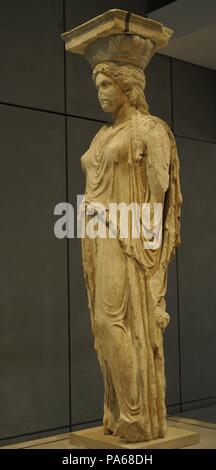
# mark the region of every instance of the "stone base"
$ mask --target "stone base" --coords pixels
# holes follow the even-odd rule
[[[70,444],[79,448],[92,449],[163,449],[176,449],[185,447],[199,443],[199,433],[186,430],[174,427],[168,425],[166,436],[164,438],[153,440],[147,442],[127,443],[124,440],[112,435],[104,435],[103,427],[99,426],[74,432],[70,434]]]

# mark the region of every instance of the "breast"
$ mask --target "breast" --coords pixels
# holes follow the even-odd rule
[[[128,128],[120,129],[120,132],[116,132],[116,134],[108,136],[104,135],[104,139],[96,140],[82,156],[81,159],[81,165],[89,180],[93,180],[99,183],[105,173],[110,171],[113,167],[113,164],[118,165],[123,164],[127,164],[128,160],[129,140],[129,135]]]
[[[81,166],[83,170],[86,173],[87,172],[89,167],[91,163],[92,156],[92,152],[90,151],[90,147],[81,157],[80,162],[81,160]]]

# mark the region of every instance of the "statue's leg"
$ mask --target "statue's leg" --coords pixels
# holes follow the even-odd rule
[[[109,370],[109,366],[103,356],[101,358],[100,364],[103,377],[104,385],[104,414],[103,418],[104,432],[106,434],[111,434],[115,431],[116,424],[119,418],[119,409],[118,402],[115,391],[112,378]]]
[[[166,310],[166,304],[165,297],[167,286],[167,271],[162,268],[156,272],[149,282],[149,287],[155,307],[155,318],[156,322],[155,329],[155,333],[157,346],[154,350],[154,358],[155,378],[157,394],[157,405],[158,427],[158,433],[159,437],[164,437],[166,430],[167,426],[166,421],[166,410],[165,399],[166,383],[164,363],[163,333],[169,321],[169,316]]]
[[[104,388],[104,417],[103,421],[105,434],[112,434],[119,417],[119,409],[115,391],[109,369],[103,354],[103,348],[101,348],[101,344],[99,336],[95,333],[95,300],[96,282],[95,278],[97,257],[97,251],[98,239],[91,239],[87,237],[82,240],[82,252],[85,276],[88,298],[88,302],[90,310],[92,329],[95,341],[94,340],[94,345],[98,358],[103,378]]]
[[[107,366],[114,387],[118,402],[120,414],[116,432],[130,441],[145,440],[150,439],[149,432],[145,426],[141,410],[141,402],[139,390],[139,385],[137,365],[137,359],[130,324],[130,318],[131,312],[130,305],[129,292],[126,259],[117,239],[99,239],[97,251],[96,286],[95,313],[95,332],[100,341],[102,357]]]

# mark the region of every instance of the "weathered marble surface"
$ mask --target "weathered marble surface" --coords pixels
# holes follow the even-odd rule
[[[179,178],[179,163],[174,136],[166,123],[150,114],[144,93],[145,79],[143,69],[157,49],[168,42],[171,31],[159,24],[134,15],[129,20],[127,12],[113,10],[63,35],[67,50],[85,54],[93,68],[93,79],[97,88],[99,101],[103,110],[112,114],[112,124],[103,126],[95,136],[89,148],[80,160],[86,176],[86,191],[83,210],[90,204],[104,204],[107,216],[105,223],[108,229],[114,223],[109,208],[109,203],[160,203],[163,208],[162,243],[158,248],[144,249],[144,236],[122,238],[119,234],[114,238],[87,237],[82,238],[82,253],[93,335],[104,382],[104,432],[124,439],[128,442],[147,441],[164,437],[166,432],[165,384],[163,342],[163,332],[169,321],[165,299],[167,283],[167,267],[180,241],[180,209],[182,200]],[[92,215],[86,215],[86,223],[90,221]],[[126,27],[130,32],[125,34]]]

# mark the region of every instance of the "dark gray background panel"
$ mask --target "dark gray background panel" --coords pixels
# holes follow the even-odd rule
[[[1,0],[0,19],[0,50],[1,62],[0,85],[0,101],[4,102],[11,103],[56,111],[64,112],[64,49],[60,34],[63,30],[63,0],[22,0],[21,2],[12,0]]]
[[[148,0],[148,12],[161,8],[162,8],[166,5],[167,5],[172,2],[176,0]]]
[[[66,52],[66,67],[67,89],[67,113],[74,116],[86,117],[92,119],[96,119],[106,121],[110,121],[111,118],[109,114],[103,112],[98,101],[97,91],[92,79],[92,70],[90,66],[87,62],[84,57]]]
[[[167,387],[167,396],[166,401],[167,405],[174,405],[180,402],[180,388],[179,365],[179,348],[178,325],[178,315],[177,292],[177,278],[176,255],[171,262],[169,266],[168,273],[168,280],[166,300],[167,305],[166,310],[170,316],[170,322],[167,327],[164,334],[165,367]]]
[[[147,12],[148,0],[101,0],[93,1],[89,2],[88,0],[65,0],[66,12],[66,27],[68,30],[74,27],[78,26],[84,22],[89,20],[111,9],[120,9],[144,16]]]
[[[110,116],[102,112],[98,103],[96,90],[91,78],[92,72],[90,65],[85,60],[82,56],[77,56],[76,54],[66,53],[67,77],[67,111],[69,114],[76,115],[103,120],[109,120]],[[147,4],[147,0],[133,0],[133,2],[128,0],[121,0],[117,1],[111,0],[103,0],[95,2],[90,2],[87,0],[75,0],[66,0],[66,26],[67,30],[79,25],[83,22],[88,20],[112,8],[119,8],[128,11],[128,10],[141,15],[145,15]]]
[[[53,231],[55,218],[53,214],[55,204],[65,199],[65,160],[64,117],[49,114],[41,112],[0,105],[0,137],[1,149],[0,172],[1,228],[0,234],[1,254],[0,285],[0,371],[0,438],[29,433],[68,425],[69,421],[68,339],[67,272],[66,268],[67,264],[66,241],[55,239]]]
[[[179,150],[181,166],[181,180],[183,197],[182,222],[182,244],[179,250],[179,284],[180,306],[180,324],[182,383],[182,396],[183,402],[216,396],[216,343],[215,339],[216,331],[215,307],[216,303],[215,275],[216,253],[216,240],[215,233],[216,229],[215,206],[216,145],[187,139],[177,139]]]
[[[211,403],[209,403],[209,406],[202,407],[202,402],[199,403],[199,409],[198,407],[192,410],[189,408],[182,413],[181,412],[181,417],[184,417],[189,418],[195,420],[203,421],[208,423],[212,423],[216,424],[216,399]]]
[[[149,107],[150,113],[159,117],[163,119],[171,126],[171,94],[170,71],[170,58],[159,54],[156,54],[152,59],[145,71],[146,75],[146,96]]]
[[[212,408],[213,408],[212,418],[213,420],[214,416],[214,409],[213,407],[216,405],[216,396],[210,398],[206,397],[198,400],[194,400],[183,403],[182,402],[181,411],[182,411],[181,416],[185,417],[184,416],[188,415],[189,418],[195,419],[196,411],[198,412],[197,417],[196,419],[200,419],[199,415],[199,411],[203,410],[203,419],[205,414],[206,415],[206,419],[204,419],[204,421],[209,422],[213,422],[215,421],[209,419],[208,417],[210,413]],[[209,408],[209,413],[208,411]],[[206,409],[206,414],[205,412]]]
[[[101,418],[103,407],[103,390],[101,374],[96,354],[93,348],[93,337],[91,332],[90,317],[87,300],[86,290],[82,265],[81,248],[81,240],[76,238],[70,238],[70,292],[71,334],[71,398],[72,420],[72,425],[82,422]],[[82,155],[88,148],[91,140],[97,131],[103,124],[82,119],[68,118],[68,174],[69,200],[76,208],[76,200],[77,194],[84,194],[85,190],[85,179],[81,168],[80,159]]]
[[[204,140],[216,141],[216,105],[216,75],[215,71],[194,65],[183,61],[172,59],[173,79],[173,92],[174,114],[174,130],[177,135],[187,137],[196,138]]]

